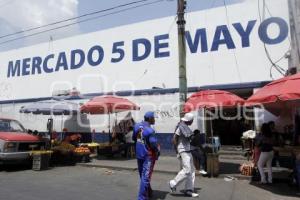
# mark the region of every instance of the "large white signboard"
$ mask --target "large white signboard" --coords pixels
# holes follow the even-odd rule
[[[173,17],[159,19],[87,34],[11,51],[0,54],[0,101],[42,97],[50,97],[55,90],[77,88],[82,94],[125,90],[148,89],[155,87],[164,87],[169,88],[178,87],[178,65],[177,28]],[[227,7],[227,11],[222,7],[187,14],[186,36],[187,46],[187,67],[188,87],[195,86],[270,80],[271,65],[266,55],[264,43],[268,52],[274,61],[283,56],[289,48],[289,25],[287,0],[266,1],[269,11],[259,16],[257,1],[247,1]],[[287,60],[283,59],[277,64],[287,70]],[[281,75],[273,69],[272,73],[275,78]]]

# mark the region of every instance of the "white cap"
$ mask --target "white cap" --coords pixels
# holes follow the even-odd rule
[[[181,117],[181,120],[186,122],[191,121],[193,121],[194,117],[193,113],[186,113],[182,119]]]

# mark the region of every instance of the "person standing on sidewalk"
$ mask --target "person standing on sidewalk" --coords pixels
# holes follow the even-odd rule
[[[134,132],[132,137],[136,144],[136,155],[139,173],[140,179],[140,186],[138,196],[138,200],[148,200],[152,195],[152,189],[150,184],[153,170],[155,163],[158,158],[160,154],[159,144],[158,144],[154,129],[150,126],[155,124],[154,112],[148,111],[150,112],[145,113],[144,117],[144,121],[136,124],[134,128]]]
[[[261,183],[264,184],[268,183],[272,183],[272,162],[274,154],[273,149],[273,140],[271,130],[269,126],[269,125],[264,123],[261,128],[262,138],[262,140],[260,146],[261,153],[259,158],[258,163],[257,163],[261,178]],[[268,182],[267,182],[264,170],[264,167],[266,164],[268,171]]]
[[[192,197],[196,197],[200,196],[198,194],[194,192],[195,170],[193,162],[193,158],[191,152],[190,139],[193,134],[192,130],[187,126],[189,126],[193,123],[194,115],[191,113],[186,113],[177,126],[174,134],[173,141],[178,158],[179,156],[181,166],[181,170],[180,170],[175,178],[169,181],[169,186],[171,190],[172,193],[176,191],[176,187],[183,181],[185,180],[185,189],[184,194],[187,196]]]
[[[205,151],[202,145],[201,140],[201,135],[199,130],[197,129],[193,131],[193,136],[190,143],[191,147],[191,153],[193,157],[195,169],[199,171],[198,172],[203,175],[207,175],[207,172],[205,171],[206,167],[206,158]]]

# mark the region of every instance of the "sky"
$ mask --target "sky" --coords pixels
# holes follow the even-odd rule
[[[30,31],[22,32],[22,31],[37,27],[80,16],[90,13],[138,1],[140,0],[0,0],[0,51],[7,51],[13,49],[64,38],[86,33],[107,29],[113,27],[130,24],[153,19],[170,16],[176,16],[177,6],[177,0],[149,0],[135,4],[130,5],[93,15],[38,29]],[[227,5],[240,2],[244,0],[187,0],[187,12],[191,12],[203,9],[207,9],[219,6],[224,6],[224,1]],[[47,30],[67,25],[67,27],[50,31]],[[95,19],[79,23],[78,22],[89,19],[90,17]],[[42,35],[38,33],[45,31]],[[18,32],[22,33],[14,34]]]

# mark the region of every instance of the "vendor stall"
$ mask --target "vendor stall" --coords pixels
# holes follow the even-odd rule
[[[77,162],[81,162],[85,163],[90,162],[90,152],[89,148],[85,147],[78,147],[74,149],[74,154],[76,161]]]
[[[105,143],[99,144],[97,153],[100,155],[108,156],[110,157],[117,153],[119,153],[127,148],[126,144],[118,142],[113,140],[115,138],[121,138],[119,134],[125,134],[125,131],[128,131],[127,126],[126,128],[127,130],[124,129],[124,126],[115,126],[112,135],[111,132],[111,128],[110,115],[113,113],[117,113],[125,111],[133,110],[137,110],[141,109],[135,104],[127,99],[114,96],[98,96],[100,97],[95,97],[80,107],[81,112],[91,114],[108,114],[109,119],[108,121],[109,139],[109,143]]]
[[[51,100],[40,101],[21,107],[20,111],[18,112],[27,114],[31,113],[37,115],[49,115],[49,118],[47,124],[47,128],[49,135],[50,141],[52,140],[53,126],[53,118],[55,115],[59,115],[62,117],[61,124],[61,129],[63,129],[63,119],[64,115],[74,115],[78,113],[79,109],[79,104],[74,103],[68,101],[51,99]]]
[[[108,121],[109,139],[110,143],[112,138],[111,133],[111,120],[110,118],[112,113],[116,113],[126,111],[133,110],[137,110],[141,109],[135,104],[127,99],[114,96],[99,96],[93,98],[80,107],[81,112],[89,114],[108,114]]]
[[[80,142],[79,147],[84,147],[88,148],[90,152],[90,156],[93,157],[97,157],[98,155],[98,149],[100,145],[99,143],[93,142],[91,143],[81,143]]]

